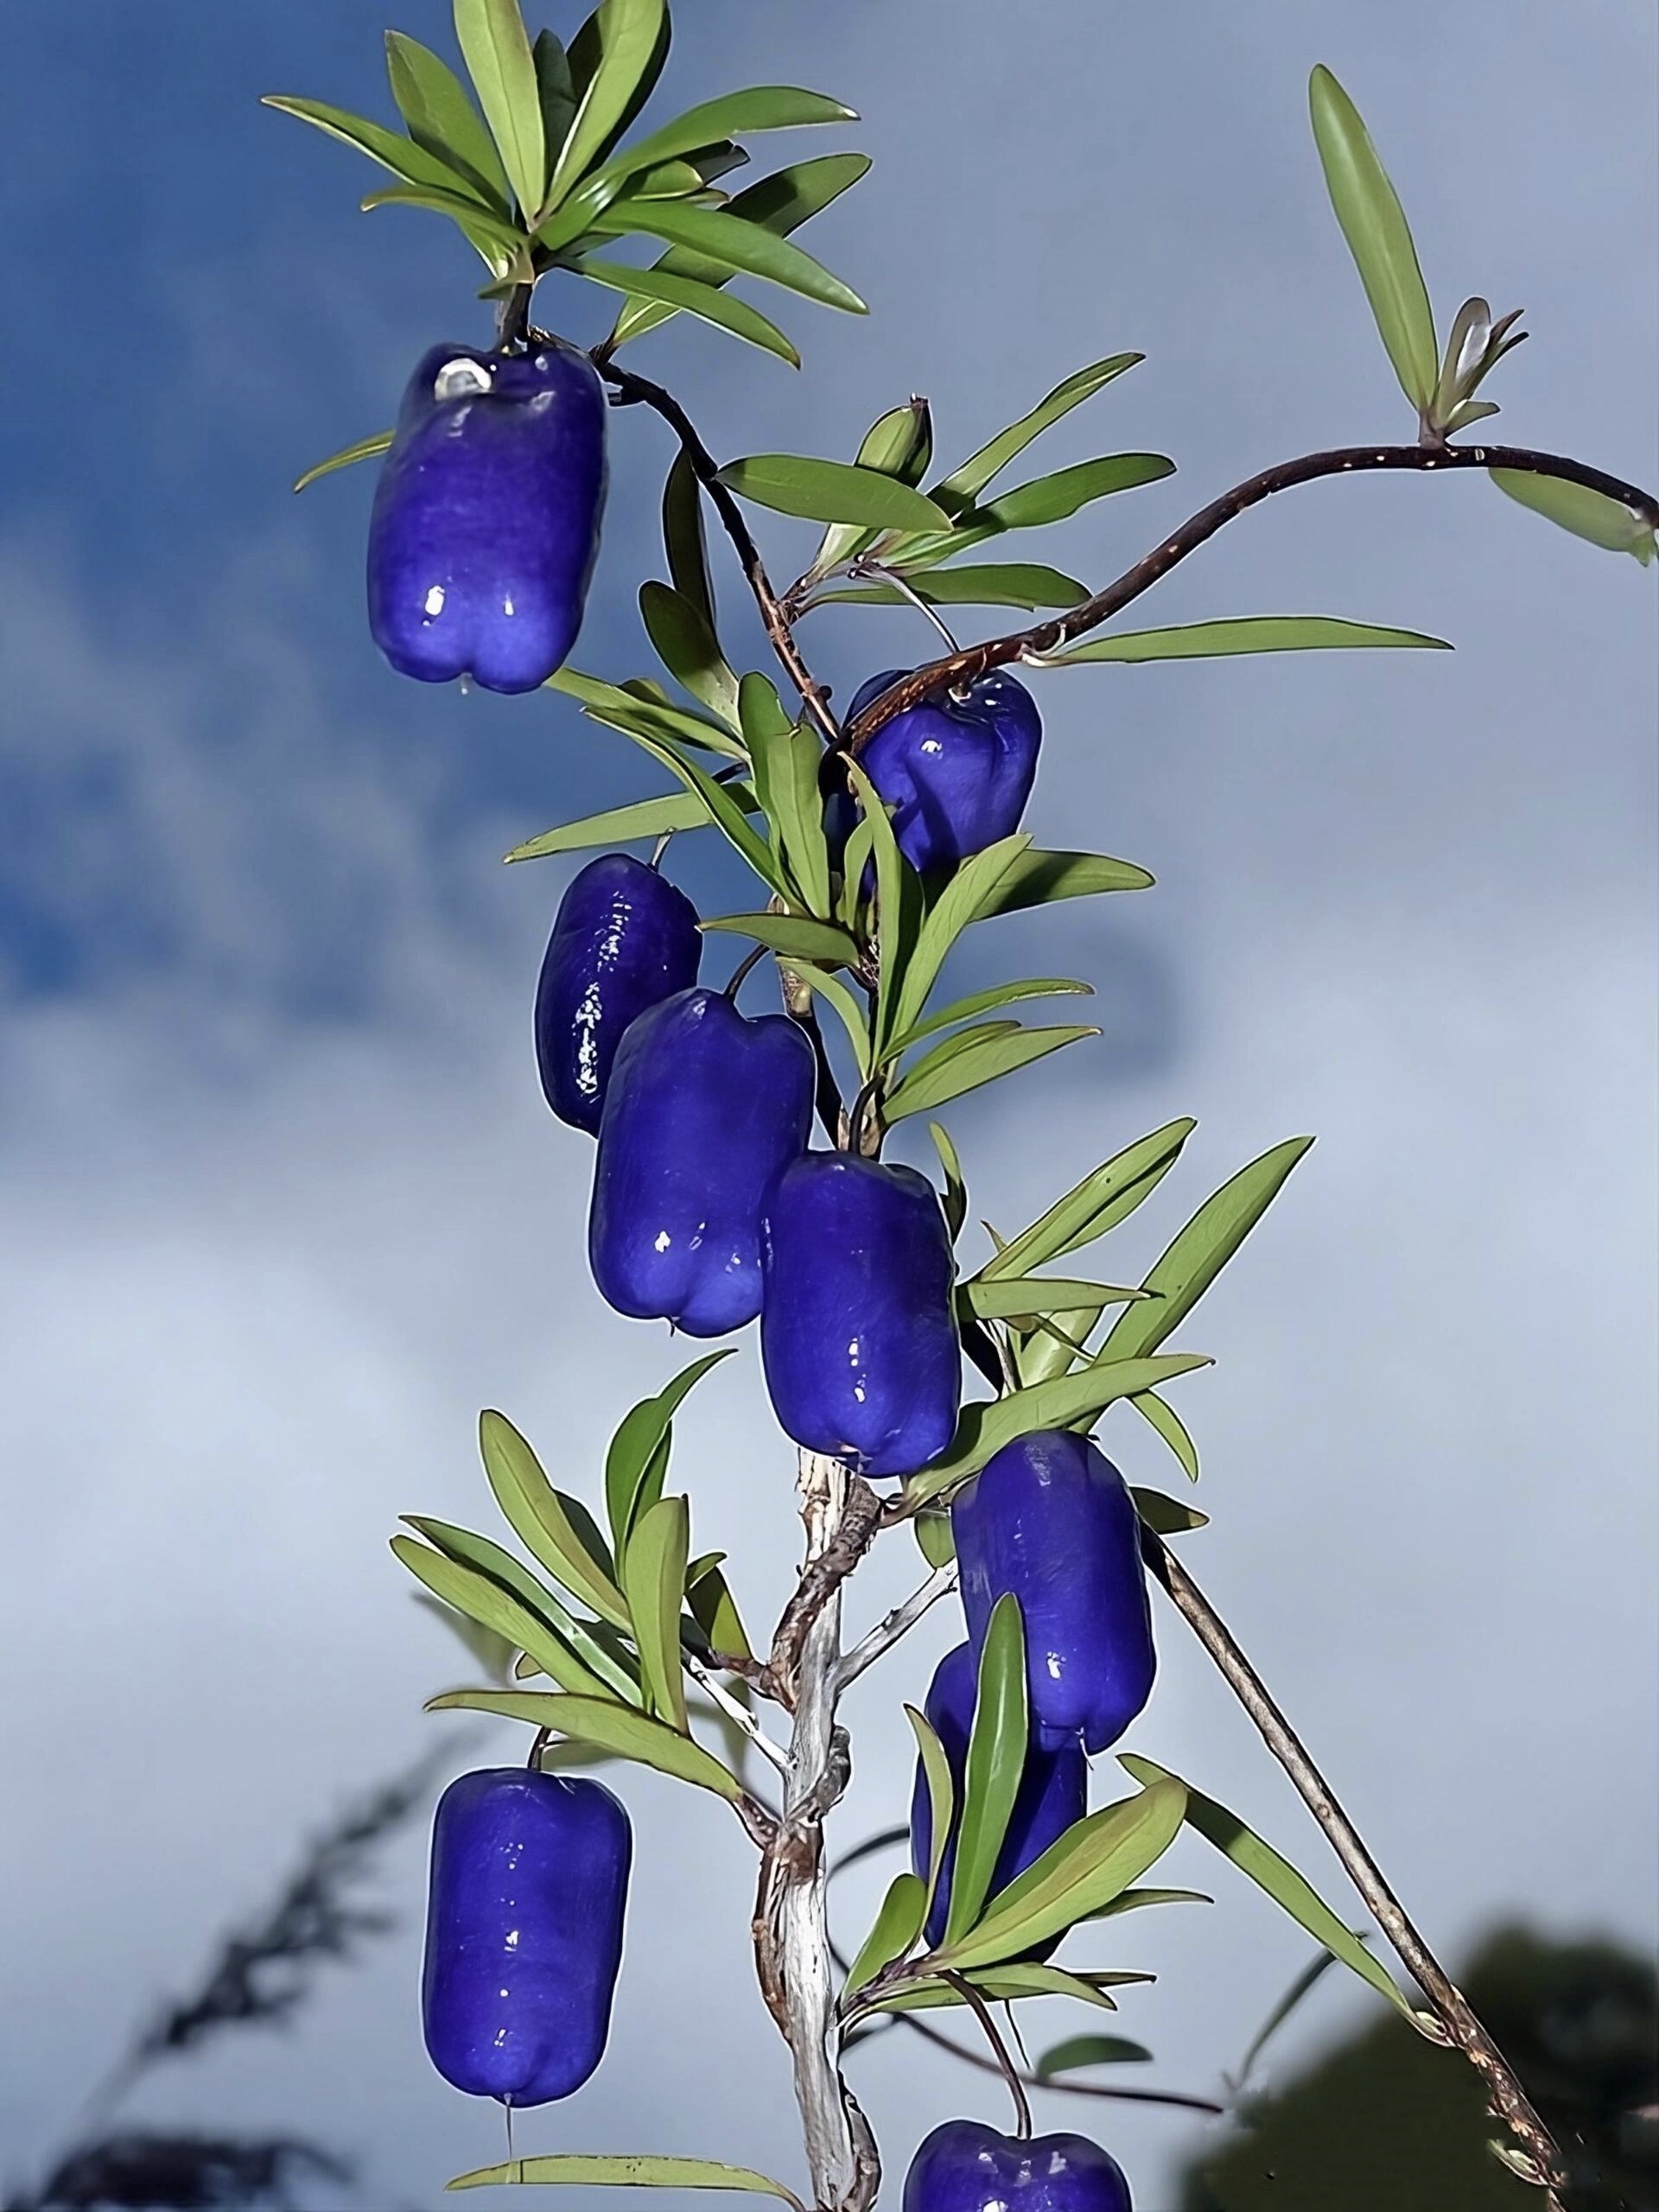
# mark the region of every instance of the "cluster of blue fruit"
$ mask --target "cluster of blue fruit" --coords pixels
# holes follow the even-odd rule
[[[745,1017],[726,993],[698,983],[703,937],[692,903],[654,867],[612,853],[582,868],[562,900],[538,980],[534,1035],[542,1086],[556,1116],[598,1139],[588,1242],[595,1283],[615,1310],[710,1338],[759,1320],[765,1380],[779,1424],[795,1441],[879,1478],[915,1473],[946,1449],[957,1428],[962,1382],[951,1243],[933,1186],[912,1168],[809,1146],[817,1068],[805,1035],[784,1014]],[[574,645],[596,549],[606,480],[604,391],[587,356],[552,340],[517,355],[440,346],[423,359],[407,391],[375,502],[369,555],[370,620],[376,641],[401,673],[515,693],[543,683]],[[449,1785],[435,1815],[423,2003],[427,2048],[440,2073],[461,2089],[524,2107],[570,2095],[602,2056],[620,1962],[632,1835],[626,1809],[603,1785],[531,1768],[471,1772]],[[979,1650],[998,1598],[1018,1599],[1027,1643],[1030,1738],[1027,1769],[993,1883],[1001,1889],[1086,1812],[1087,1756],[1116,1741],[1150,1695],[1154,1662],[1135,1507],[1118,1472],[1084,1437],[1058,1431],[1021,1438],[997,1452],[950,1508],[969,1637],[938,1668],[925,1707],[961,1784],[974,1713]],[[1001,672],[893,717],[862,758],[910,863],[924,874],[950,866],[1016,830],[1035,775],[1041,724],[1024,687]],[[1017,2201],[1025,2212],[1128,2212],[1128,2189],[1108,2153],[1075,2135],[1019,2141],[969,2121],[937,2128],[918,2152],[905,2189],[906,2212],[971,2212]],[[918,1774],[911,1832],[918,1871],[930,1863],[931,1800]],[[955,1841],[947,1847],[926,1939],[944,1939]],[[831,843],[843,845],[852,817],[846,801],[830,803]],[[853,702],[854,714],[899,678],[874,677]]]

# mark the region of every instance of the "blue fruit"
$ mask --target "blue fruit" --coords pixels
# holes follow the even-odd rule
[[[997,669],[976,680],[960,700],[948,692],[904,710],[882,725],[858,755],[861,767],[890,809],[899,849],[918,873],[953,864],[1017,831],[1034,781],[1041,739],[1041,721],[1032,695],[1013,677]],[[907,672],[892,670],[871,679],[854,696],[849,721]]]
[[[1042,2135],[1021,2141],[974,2121],[953,2120],[931,2131],[918,2149],[906,2177],[902,2212],[1133,2212],[1132,2200],[1123,2172],[1109,2153],[1089,2139],[1069,2133]]]

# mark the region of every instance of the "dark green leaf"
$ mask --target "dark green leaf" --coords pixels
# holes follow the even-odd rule
[[[882,1108],[883,1119],[890,1124],[916,1113],[931,1111],[951,1099],[1009,1074],[1068,1045],[1102,1033],[1096,1027],[1084,1026],[1054,1026],[1005,1032],[1000,1024],[989,1024],[972,1032],[960,1033],[931,1049],[889,1094]],[[964,1046],[960,1040],[965,1036],[974,1041]]]
[[[982,911],[979,919],[1077,897],[1151,887],[1154,880],[1148,872],[1131,863],[1094,854],[1044,850],[1033,848],[1026,852],[1004,877],[993,900]]]
[[[818,779],[823,751],[817,739],[790,720],[770,679],[753,671],[744,677],[740,690],[739,718],[753,770],[753,779],[772,830],[772,849],[801,902],[814,915],[825,916],[830,910],[830,864]]]
[[[573,76],[580,76],[579,105],[554,166],[544,204],[555,207],[608,149],[614,132],[624,127],[664,56],[669,26],[665,0],[603,0],[571,48]]]
[[[941,1161],[946,1184],[942,1204],[953,1245],[959,1237],[967,1217],[967,1193],[960,1160],[952,1140],[940,1123],[930,1122],[928,1129]]]
[[[845,1993],[850,1997],[893,1961],[907,1955],[922,1930],[927,1907],[927,1885],[915,1874],[906,1871],[893,1878],[875,1921],[845,1979]]]
[[[410,139],[383,126],[321,102],[289,96],[265,96],[261,103],[305,121],[363,153],[410,185],[456,194],[467,200],[476,212],[488,212],[488,201],[464,175]]]
[[[493,140],[460,79],[440,57],[418,41],[394,30],[385,34],[388,73],[393,96],[414,142],[448,166],[463,173],[503,214],[512,212],[512,188]]]
[[[931,454],[932,433],[931,412],[926,399],[915,396],[908,404],[882,415],[866,435],[855,458],[856,466],[868,468],[913,486],[918,483]],[[835,524],[825,532],[808,574],[820,576],[870,543],[876,533],[857,524]]]
[[[1161,1355],[1144,1359],[1096,1361],[1078,1373],[1059,1376],[996,1400],[974,1402],[963,1408],[955,1439],[944,1455],[904,1485],[906,1501],[926,1501],[957,1486],[1013,1439],[1039,1430],[1068,1427],[1100,1412],[1115,1401],[1211,1363],[1198,1355]]]
[[[871,1074],[872,1045],[868,1023],[860,1003],[848,986],[836,976],[809,965],[791,968],[790,973],[815,995],[824,998],[840,1020],[851,1044],[861,1081],[867,1081]]]
[[[624,196],[609,207],[595,226],[601,233],[619,236],[640,231],[700,253],[734,271],[760,276],[818,302],[854,313],[868,313],[865,304],[850,288],[787,238],[729,212],[675,202],[643,201]]]
[[[529,1550],[557,1581],[602,1619],[624,1630],[630,1626],[628,1611],[620,1591],[595,1561],[526,1440],[501,1414],[488,1409],[480,1416],[480,1448],[489,1484],[507,1521]]]
[[[650,1702],[659,1717],[684,1736],[689,1728],[680,1649],[679,1624],[689,1554],[689,1509],[684,1497],[661,1497],[638,1514],[622,1554],[622,1580]]]
[[[945,960],[963,928],[992,908],[1001,885],[1029,850],[1031,839],[1026,833],[1015,833],[978,851],[962,862],[929,909],[920,928],[916,946],[892,1006],[891,1036],[912,1031],[920,1021],[926,1001]]]
[[[508,1553],[490,1540],[430,1516],[407,1516],[410,1525],[447,1557],[502,1586],[568,1645],[607,1691],[636,1705],[640,1701],[638,1684],[602,1638],[607,1632],[573,1617],[558,1598]],[[555,1674],[563,1688],[575,1689],[579,1686]],[[515,1649],[529,1650],[521,1642]]]
[[[1133,1487],[1131,1493],[1142,1522],[1161,1536],[1183,1534],[1209,1525],[1209,1516],[1187,1504],[1150,1489]]]
[[[1107,1920],[1130,1910],[1176,1903],[1197,1903],[1212,1905],[1215,1900],[1205,1894],[1185,1889],[1137,1887],[1127,1890],[1088,1916],[1090,1920]]]
[[[919,879],[899,849],[887,807],[858,763],[849,757],[844,768],[854,797],[862,810],[870,836],[876,880],[877,911],[877,952],[880,987],[874,1014],[875,1049],[880,1049],[891,1030],[893,1007],[922,926],[923,893]],[[860,834],[855,830],[847,847],[847,865],[850,866]]]
[[[619,687],[589,677],[567,664],[548,679],[548,686],[580,701],[593,717],[637,739],[645,735],[677,748],[690,744],[748,765],[742,747],[728,729],[701,713],[674,703],[662,687],[645,679],[634,679]]]
[[[940,569],[909,580],[909,589],[926,604],[1007,606],[1029,610],[1076,606],[1090,596],[1087,586],[1052,568],[1036,564],[976,564],[958,569]],[[814,591],[813,604],[861,603],[897,606],[908,603],[905,594],[891,584],[870,582]],[[903,561],[895,559],[891,564],[903,571]]]
[[[740,934],[793,959],[851,967],[856,964],[860,950],[855,941],[836,925],[807,918],[767,912],[752,912],[705,919],[700,925],[705,931]]]
[[[640,1486],[654,1454],[668,1434],[676,1412],[696,1384],[736,1349],[729,1345],[700,1357],[683,1369],[663,1390],[635,1404],[620,1423],[607,1451],[605,1476],[607,1509],[619,1557],[624,1552],[639,1509]]]
[[[717,142],[756,132],[857,120],[856,111],[826,96],[794,87],[758,86],[727,94],[693,107],[642,141],[613,156],[605,168],[625,177],[676,156],[692,154]]]
[[[1154,1980],[1151,1974],[1131,1973],[1077,1974],[1055,1966],[1026,1961],[981,1968],[963,1977],[987,1999],[1005,2003],[1050,1995],[1063,1996],[1103,2010],[1116,2011],[1116,2003],[1109,1993],[1109,1986]],[[965,2005],[968,2000],[953,1984],[925,1974],[893,1986],[893,1994],[882,1996],[868,2007],[869,2012],[901,2012]]]
[[[738,679],[723,657],[711,624],[698,605],[671,588],[650,581],[640,587],[639,602],[647,632],[663,663],[687,690],[729,728],[738,730]]]
[[[1449,642],[1424,633],[1319,616],[1234,618],[1146,632],[1116,633],[1049,657],[1048,664],[1060,665],[1091,662],[1144,662],[1287,651],[1365,648],[1424,648],[1451,651]]]
[[[682,448],[677,454],[665,479],[662,509],[664,540],[671,581],[681,595],[698,609],[713,632],[715,621],[715,606],[708,564],[701,488],[689,454]]]
[[[1630,553],[1645,566],[1655,557],[1656,535],[1654,527],[1619,501],[1576,484],[1520,471],[1494,469],[1489,472],[1492,482],[1510,498],[1576,536],[1605,550]]]
[[[1166,456],[1139,452],[1107,456],[1077,465],[1016,487],[978,511],[1004,531],[1043,525],[1067,518],[1097,499],[1159,480],[1174,473],[1175,464]]]
[[[1153,2054],[1141,2044],[1122,2037],[1084,2034],[1064,2040],[1039,2056],[1033,2069],[1039,2082],[1046,2082],[1070,2072],[1104,2064],[1148,2062]]]
[[[752,2170],[699,2158],[632,2154],[599,2156],[565,2153],[520,2159],[463,2174],[447,2184],[451,2190],[510,2183],[639,2186],[726,2190],[770,2195],[804,2212],[800,2201],[786,2186]]]
[[[1154,1392],[1139,1394],[1128,1402],[1139,1411],[1167,1445],[1191,1480],[1196,1483],[1199,1478],[1199,1465],[1196,1446],[1188,1431],[1173,1410]]]
[[[788,887],[766,843],[750,827],[744,809],[702,767],[677,751],[672,744],[642,731],[632,733],[641,745],[702,798],[712,818],[746,861],[771,888],[786,896]]]
[[[1028,1732],[1025,1639],[1018,1599],[1006,1592],[995,1605],[978,1661],[976,1702],[964,1769],[963,1805],[945,1938],[948,1946],[973,1927],[987,1897],[1024,1771]]]
[[[1312,72],[1309,97],[1313,132],[1335,213],[1358,270],[1383,342],[1405,395],[1420,411],[1427,407],[1437,385],[1438,364],[1433,313],[1409,228],[1395,191],[1358,112],[1334,75],[1321,64]]]
[[[547,1728],[690,1783],[733,1802],[742,1794],[738,1780],[706,1749],[662,1722],[628,1707],[556,1693],[463,1690],[446,1693],[427,1701],[426,1711],[474,1710]]]
[[[453,0],[454,25],[461,50],[508,179],[527,219],[533,220],[538,213],[549,165],[539,90],[530,41],[516,0]]]
[[[996,1896],[972,1933],[938,1955],[940,1964],[961,1970],[996,1965],[1066,1929],[1124,1891],[1161,1857],[1180,1827],[1187,1796],[1182,1784],[1173,1777],[1160,1778],[1136,1796],[1096,1812],[1069,1828],[1033,1865]]]
[[[376,434],[334,454],[308,469],[296,480],[293,488],[296,493],[301,492],[322,477],[365,459],[375,457],[387,451],[392,442],[393,433],[389,429]]]
[[[550,830],[518,846],[504,857],[511,863],[600,846],[611,847],[709,825],[711,818],[701,798],[691,792],[680,792],[628,804]],[[722,786],[746,811],[758,804],[745,785],[728,782]]]
[[[861,154],[823,156],[774,173],[733,197],[726,212],[785,235],[798,228],[861,178],[871,164]],[[661,301],[634,301],[623,309],[611,334],[613,349],[659,325],[677,311],[664,295]],[[721,264],[684,249],[674,248],[654,265],[658,275],[684,276],[716,289],[730,280]]]
[[[956,1811],[956,1792],[948,1758],[940,1738],[919,1709],[906,1704],[904,1710],[917,1741],[923,1776],[930,1802],[930,1853],[923,1917],[925,1922],[932,1904]]]
[[[1386,1971],[1293,1866],[1224,1807],[1182,1783],[1186,1821],[1256,1884],[1334,1956],[1392,2002],[1413,2025],[1421,2025],[1414,2008]],[[1118,1754],[1119,1762],[1142,1787],[1162,1787],[1175,1778],[1154,1762],[1131,1754]]]
[[[1197,1123],[1184,1116],[1135,1141],[1084,1178],[1027,1229],[1001,1249],[979,1272],[983,1279],[1020,1275],[1096,1240],[1135,1210],[1175,1160]]]
[[[853,522],[883,528],[915,529],[935,527],[943,518],[939,511],[918,492],[875,471],[823,459],[775,454],[750,456],[730,464],[720,472],[721,481],[740,496],[780,512],[814,520]]]
[[[715,287],[668,270],[665,262],[646,269],[600,260],[584,254],[571,264],[582,274],[612,289],[690,313],[757,346],[798,368],[799,353],[782,331],[765,315],[744,301],[729,297]]]
[[[397,186],[369,194],[359,203],[365,212],[388,207],[404,207],[443,213],[465,226],[470,237],[485,239],[505,256],[515,255],[524,242],[508,224],[478,207],[471,198],[459,191],[422,186]]]
[[[535,67],[550,174],[567,137],[577,103],[569,59],[560,41],[551,30],[544,29],[538,32],[532,44],[532,57]]]
[[[952,513],[972,505],[984,487],[1042,432],[1122,372],[1146,358],[1138,353],[1126,353],[1089,365],[1067,378],[1026,416],[1001,432],[934,489],[934,496]]]
[[[1313,1140],[1309,1137],[1286,1141],[1241,1170],[1209,1198],[1172,1243],[1146,1277],[1145,1287],[1159,1294],[1154,1299],[1128,1308],[1117,1319],[1103,1346],[1102,1357],[1139,1358],[1154,1351],[1183,1321],[1267,1210]]]
[[[708,1567],[699,1573],[695,1564],[688,1572],[688,1606],[713,1652],[741,1659],[753,1656],[752,1648],[726,1579],[718,1567]]]
[[[601,1700],[611,1693],[541,1618],[501,1582],[401,1534],[391,1538],[391,1549],[401,1562],[441,1599],[524,1651],[564,1689]]]
[[[1143,1290],[1077,1280],[1028,1276],[1003,1281],[973,1281],[961,1286],[960,1294],[972,1313],[982,1319],[1006,1319],[1028,1327],[1037,1315],[1098,1310],[1108,1305],[1134,1301],[1147,1295]]]

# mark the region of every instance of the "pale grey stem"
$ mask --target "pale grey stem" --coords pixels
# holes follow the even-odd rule
[[[753,1715],[719,1681],[716,1675],[690,1653],[682,1653],[684,1668],[715,1707],[733,1723],[780,1774],[788,1775],[789,1762],[788,1754],[761,1729]]]
[[[842,1658],[836,1679],[837,1690],[843,1691],[898,1642],[923,1618],[934,1604],[957,1586],[957,1566],[953,1558],[940,1567],[912,1596],[892,1611],[856,1645]]]

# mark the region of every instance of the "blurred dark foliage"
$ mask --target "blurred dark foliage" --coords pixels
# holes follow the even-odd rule
[[[349,1892],[369,1872],[376,1850],[425,1804],[438,1771],[454,1755],[454,1738],[407,1770],[379,1784],[311,1842],[265,1912],[224,1940],[193,1993],[162,2002],[90,2102],[95,2114],[106,2115],[146,2072],[162,2059],[194,2052],[213,2034],[235,2025],[285,2025],[315,1986],[315,1969],[325,1961],[352,1961],[365,1942],[394,1925],[391,1916],[359,1902]],[[301,2139],[242,2139],[111,2127],[101,2118],[39,2185],[10,2187],[4,2212],[200,2212],[200,2208],[290,2206],[306,2180],[349,2184],[351,2169],[334,2153]]]
[[[1488,2116],[1475,2074],[1389,2016],[1338,2046],[1274,2094],[1245,2099],[1239,2129],[1220,2153],[1204,2157],[1188,2179],[1180,2212],[1537,2212],[1539,2194],[1502,2168],[1485,2146],[1498,2130]],[[1554,1944],[1517,1927],[1496,1932],[1470,1964],[1464,1986],[1561,2146],[1570,2170],[1568,2212],[1659,2212],[1659,1993],[1651,1963],[1605,1943]]]

